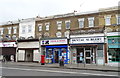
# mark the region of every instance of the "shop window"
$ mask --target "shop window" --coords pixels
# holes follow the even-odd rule
[[[120,62],[120,49],[116,48],[117,49],[109,49],[109,54],[108,52],[109,57],[109,61],[116,62]]]
[[[46,57],[47,61],[46,59],[46,63],[52,63],[53,55],[52,49],[51,48],[47,50]]]

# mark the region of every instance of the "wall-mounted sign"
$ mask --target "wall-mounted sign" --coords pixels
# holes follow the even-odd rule
[[[63,44],[67,44],[67,39],[53,39],[51,40],[41,40],[41,45],[52,45]]]
[[[70,39],[70,44],[74,44],[85,43],[104,43],[104,37],[88,37],[90,38],[85,37],[87,38],[76,38]]]
[[[16,42],[1,42],[0,45],[0,47],[16,47],[18,46],[14,43]]]

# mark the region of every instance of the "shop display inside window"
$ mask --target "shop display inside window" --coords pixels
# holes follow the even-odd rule
[[[53,54],[52,49],[48,49],[46,56],[46,63],[52,63]]]
[[[109,61],[116,62],[120,62],[120,49],[116,48],[117,49],[109,49]]]

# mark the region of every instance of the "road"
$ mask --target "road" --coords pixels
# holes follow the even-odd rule
[[[1,72],[2,76],[20,76],[18,77],[23,76],[28,76],[32,77],[33,75],[33,77],[38,76],[36,77],[43,76],[58,76],[56,77],[61,76],[74,76],[79,77],[81,76],[82,78],[85,77],[89,77],[89,78],[91,77],[92,78],[94,77],[97,78],[95,77],[100,78],[98,77],[109,78],[107,77],[112,78],[118,78],[118,72],[108,72],[98,71],[84,70],[67,69],[61,68],[55,68],[41,67],[37,67],[23,66],[16,65],[2,64],[4,65],[0,66],[0,70],[3,72]]]

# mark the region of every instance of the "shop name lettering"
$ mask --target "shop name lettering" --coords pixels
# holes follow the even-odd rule
[[[42,41],[42,44],[47,44],[60,43],[65,43],[67,41],[65,40],[45,40],[47,41]]]
[[[65,42],[65,40],[51,40],[53,41],[49,41],[52,42]]]
[[[80,38],[78,39],[72,39],[72,41],[100,41],[102,39],[100,38],[89,38],[83,39],[85,38]]]

